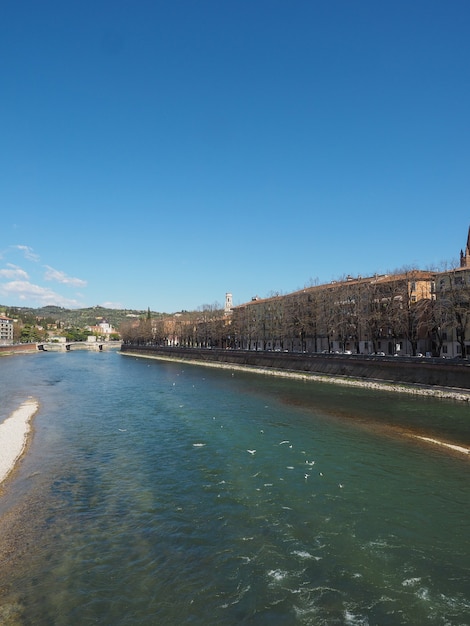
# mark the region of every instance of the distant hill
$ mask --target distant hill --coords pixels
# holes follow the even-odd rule
[[[104,317],[114,328],[118,329],[124,321],[128,321],[133,318],[137,319],[146,316],[149,310],[114,309],[98,306],[79,309],[68,309],[56,306],[47,306],[38,308],[22,307],[12,307],[4,305],[0,305],[0,313],[4,312],[8,317],[21,319],[25,323],[59,323],[65,327],[69,326],[81,328],[95,325]],[[161,318],[163,314],[156,312],[151,312],[152,318]]]

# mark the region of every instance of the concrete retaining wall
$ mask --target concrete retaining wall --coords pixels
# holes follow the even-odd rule
[[[0,355],[4,355],[20,353],[26,353],[37,352],[37,347],[36,343],[31,343],[27,344],[16,344],[0,346]]]
[[[150,346],[122,345],[121,351],[145,355],[151,355],[186,360],[196,360],[210,362],[230,363],[247,366],[323,374],[334,376],[346,376],[359,379],[375,379],[400,383],[431,385],[456,388],[470,389],[470,362],[466,360],[452,360],[409,357],[383,357],[375,356],[323,354],[305,354],[274,352],[241,351],[160,347]]]

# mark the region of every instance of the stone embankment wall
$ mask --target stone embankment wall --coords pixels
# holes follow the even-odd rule
[[[8,355],[12,354],[21,353],[26,353],[37,352],[37,347],[36,343],[29,343],[25,344],[18,344],[6,345],[0,346],[0,356]]]
[[[127,345],[123,344],[120,351],[164,358],[192,361],[199,361],[230,364],[245,366],[283,370],[333,376],[344,376],[359,379],[388,381],[398,383],[428,385],[466,389],[470,389],[470,362],[466,360],[452,360],[410,357],[388,357],[357,355],[310,354],[203,349]]]

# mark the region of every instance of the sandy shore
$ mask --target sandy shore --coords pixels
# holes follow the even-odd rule
[[[443,441],[428,437],[416,435],[414,437],[423,441],[440,446],[444,447],[455,452],[457,452],[468,455],[470,454],[470,449],[466,447],[449,443]]]
[[[20,405],[4,422],[0,424],[0,484],[7,478],[26,449],[31,429],[31,419],[37,411],[39,407],[38,401],[33,398],[29,398]]]

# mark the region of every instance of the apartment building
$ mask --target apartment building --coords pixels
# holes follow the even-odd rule
[[[436,296],[434,318],[434,338],[439,355],[450,358],[470,356],[470,228],[465,249],[460,251],[460,266],[437,274],[435,282],[435,292]]]
[[[5,316],[0,315],[0,344],[9,344],[13,343],[13,320]]]
[[[348,276],[345,280],[309,287],[290,294],[263,299],[257,298],[233,309],[231,329],[236,341],[235,347],[242,349],[311,352],[349,352],[359,354],[368,354],[380,352],[387,354],[412,354],[429,352],[433,346],[425,304],[434,299],[434,275],[430,272],[413,270],[397,274],[376,275],[365,278]]]

